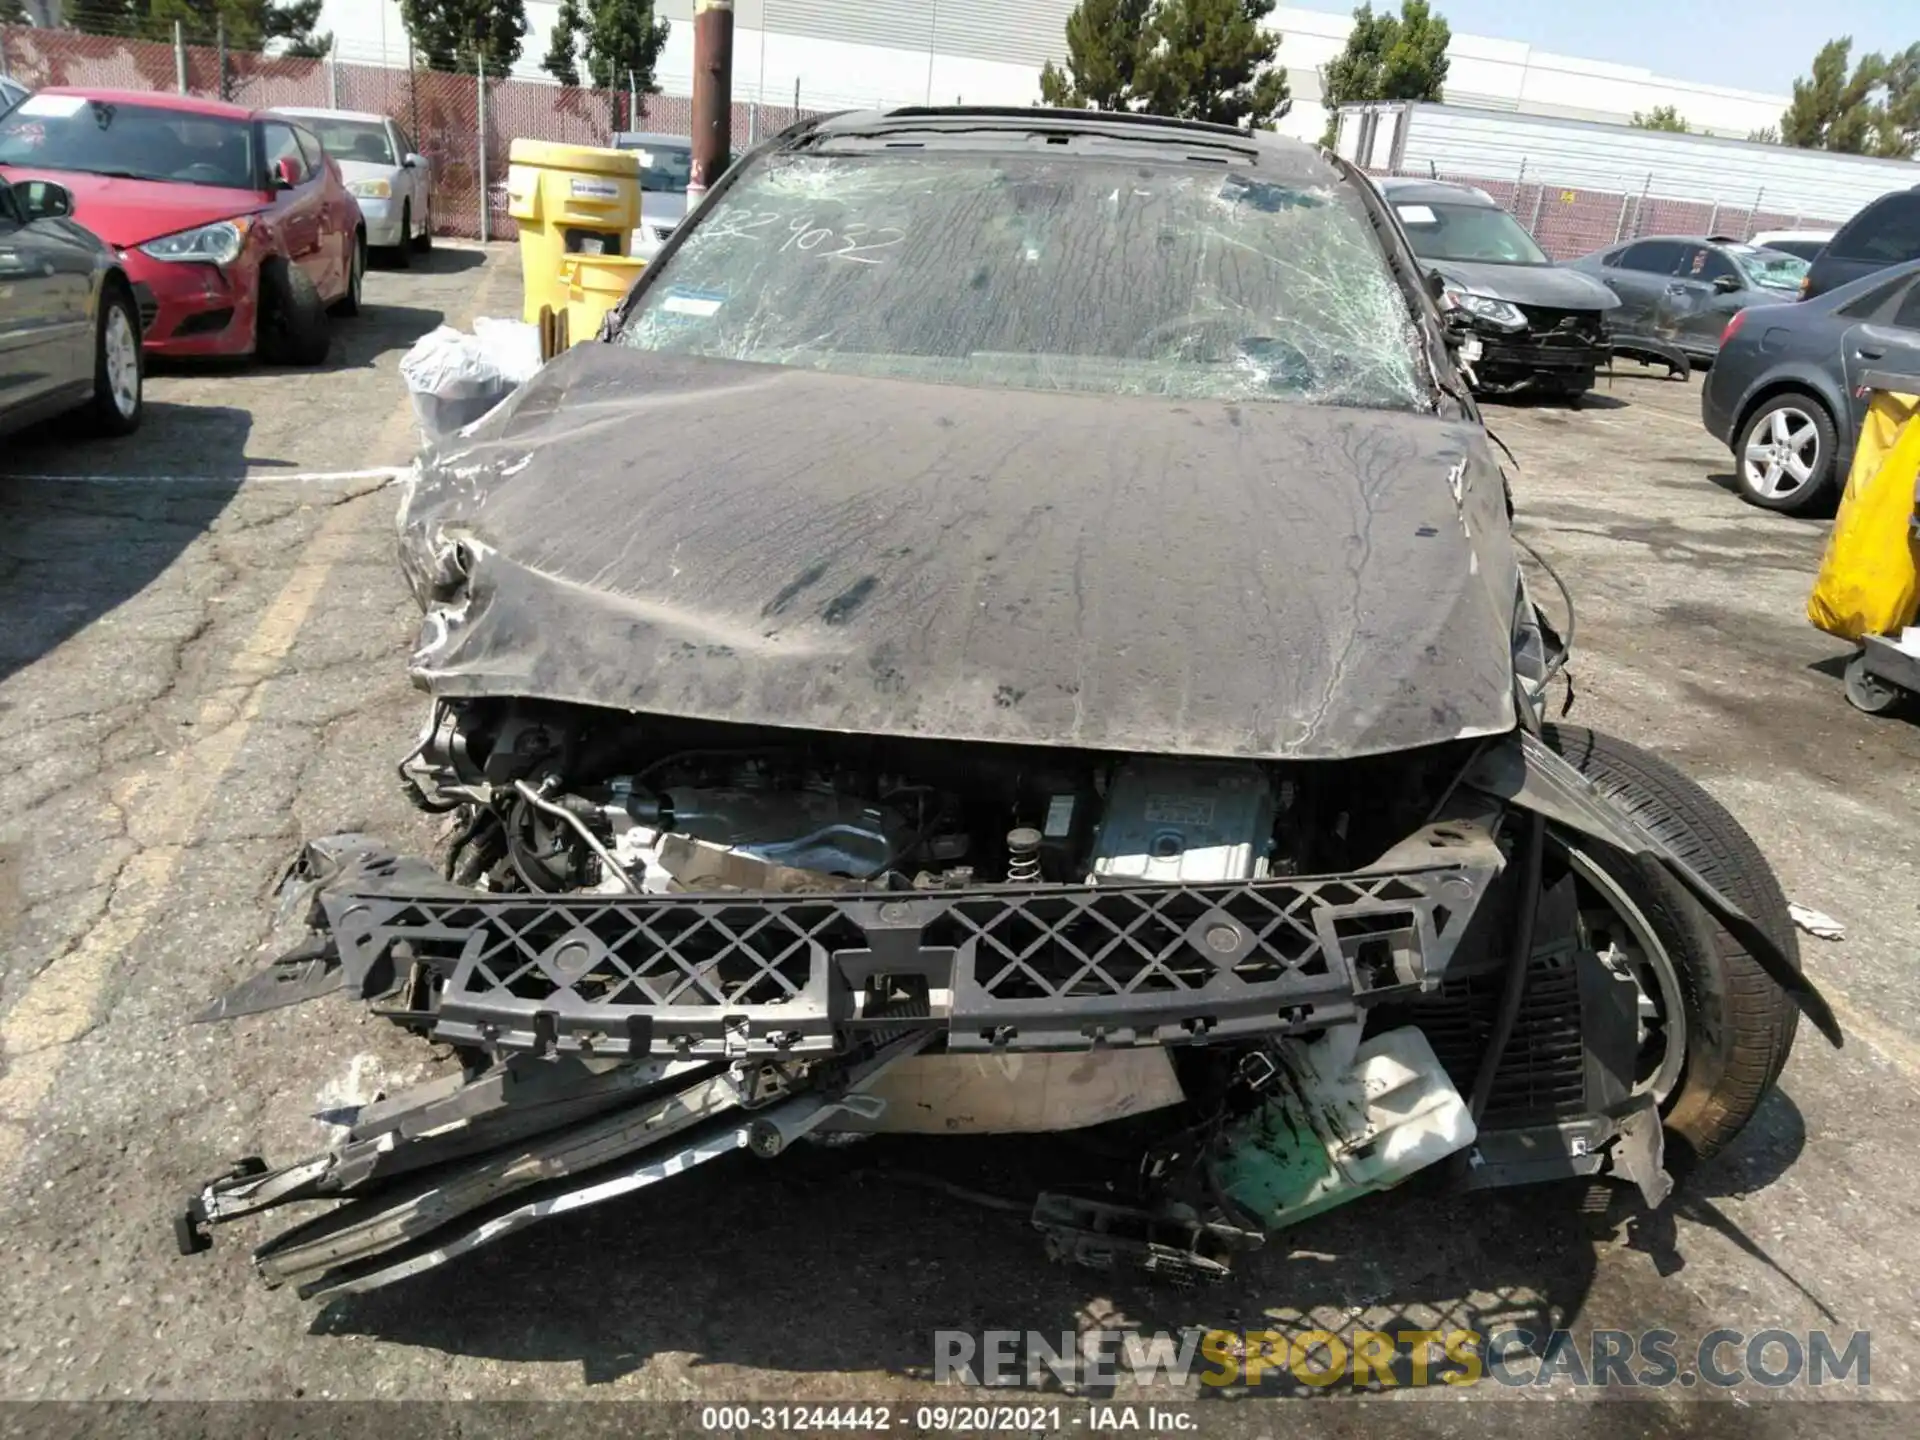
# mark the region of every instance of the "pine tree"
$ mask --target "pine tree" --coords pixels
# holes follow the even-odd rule
[[[430,69],[472,74],[483,59],[488,76],[504,76],[520,57],[528,27],[523,0],[400,0],[401,11],[417,57]]]
[[[1145,44],[1138,60],[1132,88],[1140,110],[1154,114],[1250,128],[1269,127],[1290,105],[1286,72],[1275,63],[1281,39],[1258,23],[1273,11],[1276,0],[1157,0],[1148,23]]]
[[[561,0],[556,21],[550,33],[549,49],[540,66],[563,86],[577,87],[581,83],[578,62],[579,33],[585,28],[585,21],[576,0]]]
[[[23,25],[29,23],[24,0],[0,0],[0,24],[15,25]]]
[[[1656,106],[1646,113],[1634,111],[1630,123],[1634,128],[1675,133],[1690,133],[1690,127],[1687,121],[1679,115],[1675,106]]]
[[[266,0],[151,0],[139,27],[154,38],[170,39],[176,21],[192,43],[210,43],[222,33],[231,52],[258,52],[271,46],[276,53],[310,57],[324,55],[331,45],[331,35],[313,31],[322,10],[321,0],[290,0],[285,5]]]
[[[1879,55],[1867,54],[1849,71],[1852,42],[1850,36],[1830,41],[1815,56],[1809,77],[1794,82],[1791,105],[1782,116],[1779,128],[1784,144],[1852,153],[1865,153],[1876,138],[1878,112],[1874,102],[1875,90],[1881,86],[1886,63]]]
[[[144,7],[135,0],[71,0],[61,8],[62,22],[71,28],[88,34],[128,36],[141,32],[145,24]]]
[[[562,0],[559,17],[553,30],[548,54],[541,65],[564,84],[580,84],[579,58],[584,58],[586,78],[594,87],[624,93],[630,84],[641,97],[660,92],[654,72],[671,30],[667,21],[656,16],[653,0],[588,0],[584,16],[577,0]],[[621,107],[616,96],[613,105],[615,124]]]
[[[1371,4],[1361,4],[1353,13],[1353,24],[1342,52],[1322,71],[1322,98],[1329,115],[1324,143],[1331,144],[1337,122],[1337,111],[1341,105],[1389,100],[1441,101],[1449,66],[1447,51],[1452,36],[1447,20],[1432,12],[1427,0],[1404,0],[1400,15],[1374,14]]]
[[[1124,110],[1131,108],[1133,80],[1154,0],[1083,0],[1066,21],[1068,55],[1064,72],[1049,59],[1039,78],[1044,103],[1056,107]]]

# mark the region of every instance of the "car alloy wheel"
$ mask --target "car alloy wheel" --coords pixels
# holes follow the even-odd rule
[[[1761,498],[1778,502],[1789,500],[1814,483],[1821,472],[1821,430],[1811,413],[1794,406],[1783,406],[1772,411],[1765,425],[1750,432],[1741,460],[1744,479],[1750,491]]]
[[[141,385],[139,340],[123,306],[115,305],[110,307],[105,318],[104,339],[104,354],[109,393],[115,409],[123,419],[131,420],[139,409]]]

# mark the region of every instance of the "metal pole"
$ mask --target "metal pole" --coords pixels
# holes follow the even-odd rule
[[[1530,233],[1537,234],[1544,203],[1546,185],[1542,182],[1536,186],[1536,197],[1533,209],[1531,222],[1528,227]]]
[[[732,0],[695,0],[692,117],[692,169],[688,191],[690,204],[698,200],[726,170],[730,153],[733,16]]]
[[[326,59],[326,73],[330,108],[339,109],[339,93],[337,63],[337,39],[332,39]]]
[[[173,34],[176,68],[177,92],[184,96],[189,92],[188,61],[182,22],[176,20],[173,25]]]
[[[479,238],[484,243],[490,240],[490,206],[491,200],[488,173],[487,117],[486,108],[486,84],[483,53],[476,52],[478,111],[478,130]]]
[[[927,57],[926,104],[930,107],[932,103],[932,82],[937,44],[938,0],[932,0],[928,53]]]
[[[749,102],[748,125],[748,139],[750,147],[758,143],[759,101]]]
[[[1718,225],[1721,206],[1716,194],[1713,202],[1707,229],[1709,236],[1718,233]]]
[[[635,130],[639,129],[638,120],[637,97],[637,82],[634,69],[629,66],[627,70],[628,82],[628,129]]]
[[[224,17],[217,17],[216,26],[216,39],[218,63],[218,97],[223,101],[231,99],[228,80],[228,58]]]
[[[795,117],[797,120],[801,102],[801,80],[797,75],[794,84],[794,91],[793,108],[795,112]]]
[[[1615,242],[1620,241],[1624,236],[1629,205],[1632,197],[1628,194],[1622,194],[1620,213],[1616,228]]]

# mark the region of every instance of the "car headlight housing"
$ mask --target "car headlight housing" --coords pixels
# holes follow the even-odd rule
[[[390,181],[385,179],[368,179],[348,182],[346,189],[358,198],[376,199],[389,199],[392,195],[392,186]]]
[[[142,253],[157,260],[208,263],[225,267],[238,259],[253,223],[251,216],[204,225],[158,238],[138,246]]]
[[[1523,314],[1516,306],[1507,301],[1469,291],[1457,286],[1449,285],[1445,293],[1454,306],[1469,315],[1503,329],[1523,329],[1527,323]]]

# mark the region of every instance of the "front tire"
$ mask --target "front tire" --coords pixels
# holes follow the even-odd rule
[[[361,312],[361,302],[368,257],[368,249],[364,233],[356,231],[352,241],[352,248],[350,253],[348,283],[346,292],[334,307],[334,313],[344,317],[357,317]]]
[[[1798,1008],[1747,952],[1664,868],[1648,859],[1595,849],[1591,857],[1647,921],[1684,1012],[1682,1069],[1661,1099],[1670,1159],[1679,1171],[1722,1150],[1752,1118],[1785,1066],[1797,1028]],[[1796,934],[1779,883],[1755,843],[1718,801],[1668,763],[1630,744],[1583,728],[1544,726],[1542,739],[1746,913],[1795,965],[1799,964]]]
[[[417,253],[426,254],[432,252],[434,239],[431,207],[430,202],[426,208],[426,215],[419,235],[413,238],[412,244]]]
[[[91,432],[115,437],[129,435],[139,428],[144,412],[144,370],[140,325],[133,297],[121,283],[109,283],[102,295],[96,332],[94,392],[86,413]]]
[[[1824,405],[1810,395],[1796,392],[1771,397],[1748,418],[1732,448],[1742,496],[1755,506],[1787,514],[1806,515],[1832,505],[1837,465],[1835,426]]]
[[[411,237],[412,229],[411,202],[403,202],[403,208],[400,231],[400,242],[391,252],[395,267],[403,270],[411,268],[413,249]]]
[[[266,262],[261,268],[257,350],[268,362],[310,368],[324,363],[329,355],[331,338],[329,318],[320,293],[303,269],[277,257]]]

